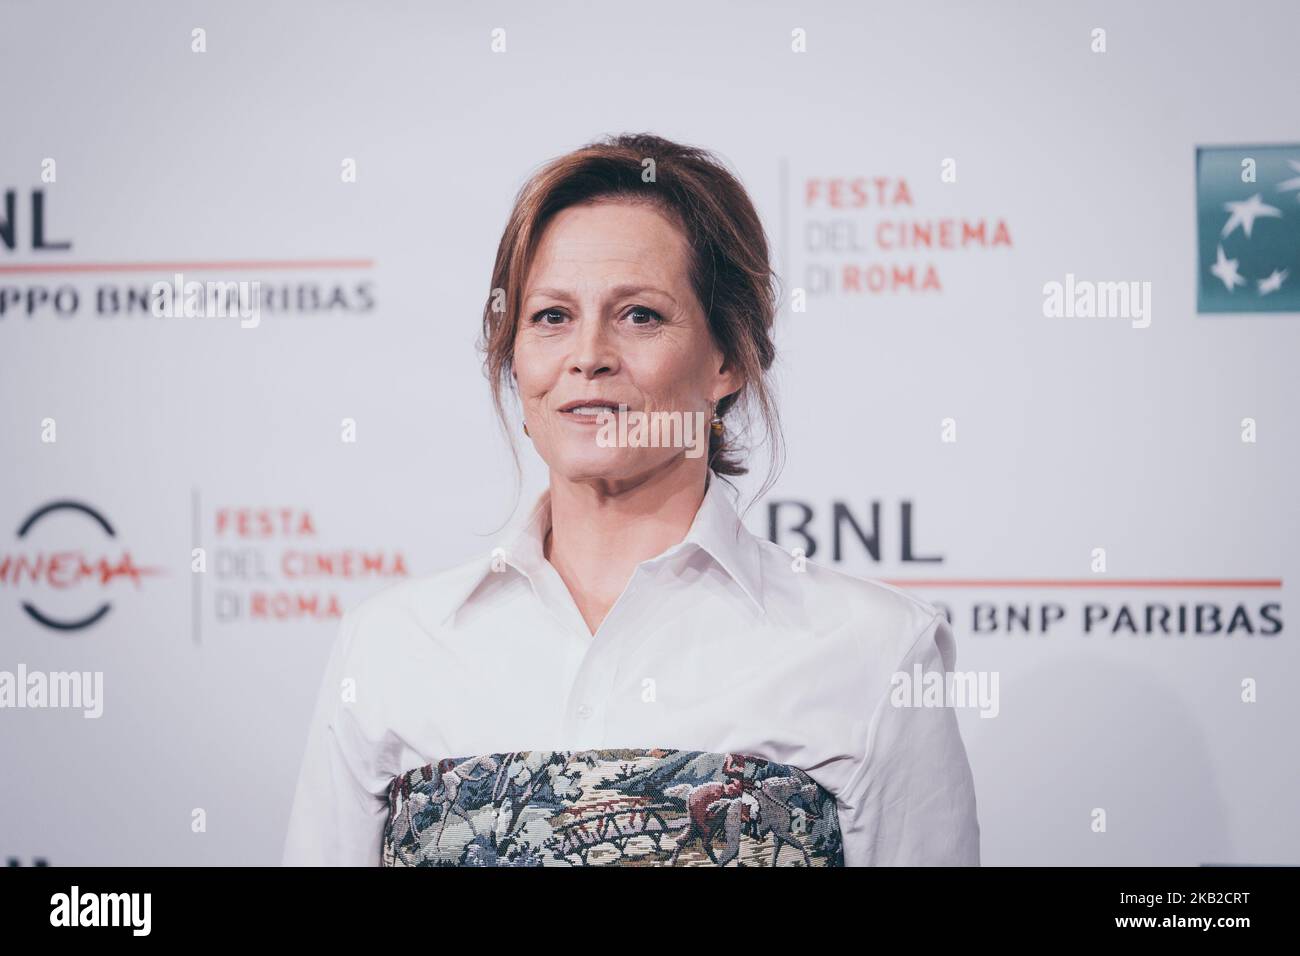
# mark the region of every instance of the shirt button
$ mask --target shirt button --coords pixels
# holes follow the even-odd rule
[[[578,707],[576,712],[578,717],[585,720],[591,716],[593,710],[588,705],[583,704]]]

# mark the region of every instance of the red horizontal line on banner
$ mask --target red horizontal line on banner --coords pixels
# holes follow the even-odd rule
[[[0,265],[0,274],[76,273],[81,272],[166,272],[189,271],[245,271],[349,269],[368,269],[373,267],[374,259],[300,259],[296,260],[235,260],[151,262],[61,263]]]
[[[1097,589],[1120,588],[1264,588],[1269,589],[1282,587],[1281,579],[1100,579],[918,579],[912,580],[880,579],[891,586],[906,588],[929,587],[983,588],[1088,588]]]

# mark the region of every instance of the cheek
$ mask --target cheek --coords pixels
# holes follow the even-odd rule
[[[540,395],[544,395],[551,386],[552,377],[544,355],[530,345],[516,350],[513,360],[513,375],[520,397],[525,401],[534,400]]]
[[[675,349],[669,352],[643,355],[625,365],[637,387],[644,395],[663,407],[682,408],[700,400],[700,396],[706,396],[709,389],[707,357],[697,350]]]

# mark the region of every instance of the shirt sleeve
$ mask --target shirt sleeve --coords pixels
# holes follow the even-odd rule
[[[979,866],[979,831],[973,777],[953,707],[946,699],[943,706],[896,706],[892,682],[878,701],[870,721],[864,760],[844,790],[845,802],[853,809],[851,826],[845,834],[845,864],[852,866]],[[936,613],[905,653],[896,670],[914,682],[916,674],[947,673],[955,667],[955,640],[944,614]]]
[[[366,770],[372,763],[373,750],[351,708],[355,695],[345,694],[344,680],[358,678],[354,671],[358,619],[356,610],[345,614],[327,664],[317,698],[290,815],[283,855],[283,866],[376,866],[380,865],[382,834],[387,812],[386,796],[372,792],[362,781],[375,777]]]

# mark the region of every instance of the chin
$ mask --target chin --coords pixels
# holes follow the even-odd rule
[[[553,470],[569,481],[614,480],[625,480],[634,478],[652,468],[656,463],[628,453],[628,450],[610,449],[584,449],[564,457]]]
[[[637,469],[630,467],[629,463],[615,460],[601,460],[599,456],[592,456],[566,460],[561,466],[553,469],[569,481],[583,481],[600,479],[619,480],[631,477],[637,473]]]

